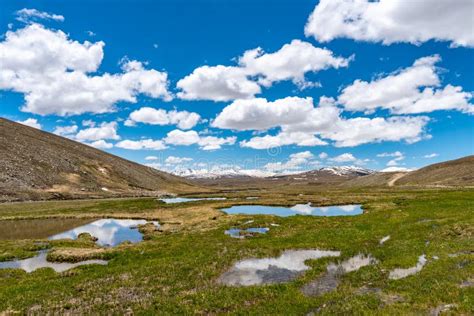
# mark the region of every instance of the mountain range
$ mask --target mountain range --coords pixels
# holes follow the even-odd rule
[[[119,197],[142,196],[157,196],[209,192],[221,188],[237,188],[264,187],[269,188],[279,185],[310,185],[322,187],[343,187],[347,188],[368,187],[474,187],[474,155],[454,160],[431,165],[411,172],[380,172],[355,166],[326,167],[298,173],[280,174],[257,170],[248,170],[236,168],[228,169],[201,170],[183,169],[175,175],[127,160],[75,141],[8,120],[0,118],[0,201]]]

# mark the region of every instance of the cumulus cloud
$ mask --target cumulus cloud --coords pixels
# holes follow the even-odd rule
[[[233,145],[236,141],[236,137],[234,136],[222,138],[211,136],[203,136],[199,135],[196,131],[189,131],[173,130],[167,134],[167,136],[163,139],[166,144],[182,146],[187,146],[196,144],[203,150],[213,150],[220,149],[224,145]]]
[[[236,100],[221,111],[212,123],[214,127],[237,130],[264,130],[277,127],[281,130],[275,135],[257,136],[241,142],[240,146],[258,149],[265,149],[287,145],[308,146],[327,145],[326,139],[333,141],[336,147],[349,147],[367,143],[387,141],[399,141],[403,140],[409,143],[414,143],[426,137],[424,129],[429,120],[427,117],[419,116],[415,117],[397,116],[385,118],[379,117],[372,118],[358,117],[347,119],[343,117],[340,109],[336,107],[333,98],[321,97],[318,107],[314,107],[312,98],[305,98],[292,97],[269,102],[264,99],[246,100]]]
[[[55,134],[61,136],[71,136],[71,135],[76,133],[78,129],[78,126],[76,125],[71,125],[69,126],[57,126],[53,132]]]
[[[17,17],[16,19],[21,22],[26,23],[31,23],[32,21],[39,20],[52,20],[61,22],[65,20],[64,16],[56,14],[40,11],[36,9],[32,9],[25,8],[21,9],[16,12]]]
[[[110,139],[119,141],[120,137],[117,133],[117,126],[118,126],[117,122],[103,122],[97,127],[92,127],[81,130],[76,134],[75,139],[81,141],[96,141]]]
[[[358,159],[354,157],[353,154],[349,153],[344,153],[340,155],[335,157],[329,158],[330,161],[340,163],[350,162],[354,162]]]
[[[0,90],[10,90],[24,94],[25,103],[21,110],[42,115],[55,114],[63,116],[81,114],[86,112],[101,113],[114,111],[116,103],[121,101],[135,103],[139,94],[143,94],[153,98],[171,99],[171,94],[167,91],[168,83],[167,74],[152,69],[148,71],[141,62],[130,60],[122,60],[122,73],[113,74],[105,73],[101,75],[93,75],[102,63],[104,42],[100,41],[95,43],[86,41],[82,43],[69,39],[68,35],[59,30],[50,30],[39,24],[30,24],[23,28],[7,32],[4,41],[0,42],[0,63],[2,67],[0,74]]]
[[[123,140],[115,144],[115,147],[131,150],[162,150],[168,148],[165,143],[161,140],[145,139],[141,139],[143,140]]]
[[[156,156],[148,156],[144,158],[146,159],[144,160],[151,161],[157,160],[160,159]]]
[[[170,156],[166,158],[165,161],[166,164],[181,164],[183,163],[192,161],[194,159],[187,157],[182,157]]]
[[[429,159],[434,158],[439,156],[439,154],[437,153],[433,153],[425,155],[422,157]]]
[[[197,68],[189,75],[177,82],[177,87],[182,90],[177,94],[181,99],[224,101],[252,98],[257,94],[261,93],[261,86],[268,87],[277,81],[291,80],[301,88],[319,86],[319,84],[305,81],[305,74],[309,72],[317,72],[329,68],[347,67],[352,58],[335,57],[329,49],[315,47],[309,43],[294,39],[291,43],[286,44],[274,53],[266,53],[260,48],[248,50],[239,58],[237,66],[204,66]]]
[[[377,155],[377,157],[383,157],[381,158],[387,157],[391,157],[392,159],[388,161],[387,166],[390,167],[398,166],[401,163],[399,162],[405,159],[405,158],[404,154],[399,151],[389,153],[389,152],[382,153]]]
[[[137,123],[142,123],[154,125],[176,125],[182,129],[189,129],[194,127],[198,123],[201,118],[199,114],[193,112],[172,110],[173,111],[168,111],[161,109],[157,109],[149,107],[143,107],[139,109],[134,111],[129,115],[129,119],[124,124],[128,126],[133,126]]]
[[[108,142],[104,140],[98,140],[87,144],[93,147],[100,149],[108,149],[113,148],[113,144]]]
[[[395,1],[389,0],[372,1],[364,0],[348,1],[344,0],[321,0],[316,6],[309,18],[305,27],[305,36],[312,36],[320,42],[326,42],[338,38],[349,38],[360,41],[379,42],[386,44],[401,42],[408,42],[416,45],[431,40],[451,42],[451,46],[459,46],[474,47],[474,40],[472,12],[474,11],[474,2],[470,0],[460,0],[456,1],[442,0]]]
[[[202,100],[225,101],[250,97],[261,92],[260,86],[256,83],[249,79],[245,70],[237,67],[228,67],[220,65],[216,66],[204,66],[197,68],[189,75],[178,81],[177,86],[182,91],[177,94],[178,97],[188,100]]]
[[[279,125],[297,123],[303,121],[313,110],[313,102],[312,98],[287,97],[283,99],[279,99],[273,102],[270,102],[263,98],[258,98],[247,100],[236,100],[222,110],[212,123],[213,127],[238,130],[265,130]]]
[[[41,129],[42,127],[40,123],[39,123],[37,119],[31,118],[29,118],[23,121],[15,121],[18,123],[38,129]]]
[[[430,112],[438,110],[457,110],[469,113],[474,113],[474,106],[469,103],[473,95],[471,93],[463,91],[462,87],[449,85],[441,88],[440,78],[435,64],[442,60],[438,55],[434,55],[417,59],[413,65],[400,71],[381,78],[376,79],[370,82],[360,80],[356,80],[350,85],[343,89],[337,101],[348,110],[353,111],[359,111],[372,112],[378,108],[387,109],[396,114],[409,114]]]
[[[309,151],[300,152],[296,153],[290,155],[288,160],[285,162],[275,162],[269,163],[264,166],[265,169],[272,172],[278,172],[282,171],[300,169],[310,162],[315,156]]]

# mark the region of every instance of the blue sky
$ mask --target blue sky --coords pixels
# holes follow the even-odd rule
[[[474,154],[474,130],[472,95],[474,83],[472,2],[452,7],[448,1],[438,1],[436,6],[425,0],[411,7],[402,1],[387,10],[387,0],[359,7],[340,1],[274,1],[271,5],[266,1],[12,1],[5,0],[0,11],[0,52],[6,52],[0,60],[5,76],[0,78],[0,116],[40,126],[45,131],[56,132],[134,161],[169,170],[186,167],[201,168],[236,165],[242,168],[275,172],[304,170],[329,165],[354,165],[381,170],[389,167],[412,168]],[[361,19],[356,21],[337,16],[342,10]],[[394,22],[392,27],[379,26],[377,17]]]

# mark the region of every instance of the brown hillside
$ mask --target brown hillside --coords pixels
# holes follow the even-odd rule
[[[405,176],[396,181],[395,185],[410,185],[433,186],[474,186],[474,155],[473,155],[455,160],[434,164],[411,172]]]
[[[169,193],[196,192],[201,190],[198,186],[194,185],[183,179],[121,158],[80,143],[1,118],[0,119],[0,201],[17,200],[34,200],[56,198],[79,198],[154,195]]]

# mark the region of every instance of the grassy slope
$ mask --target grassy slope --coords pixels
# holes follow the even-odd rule
[[[396,181],[396,185],[422,185],[437,186],[435,185],[444,186],[474,186],[474,156],[468,156],[458,159],[444,162],[431,165],[409,173],[405,176]]]
[[[324,218],[299,216],[286,218],[256,217],[256,225],[281,224],[264,236],[242,240],[231,239],[223,234],[224,229],[247,220],[249,216],[235,217],[223,216],[212,223],[211,229],[182,229],[175,233],[155,233],[149,236],[150,240],[116,252],[108,266],[81,267],[59,275],[47,269],[28,274],[17,270],[0,270],[0,310],[54,310],[58,312],[105,313],[125,311],[129,308],[139,313],[184,314],[201,313],[302,314],[327,304],[320,312],[329,314],[376,313],[404,314],[426,312],[440,304],[457,303],[453,311],[467,314],[474,310],[474,287],[460,288],[459,284],[474,275],[473,254],[465,254],[452,258],[447,255],[473,249],[474,195],[472,191],[396,191],[392,192],[338,192],[326,194],[326,201],[344,202],[364,200],[365,214],[361,216],[341,218]],[[274,255],[289,248],[310,248],[337,249],[342,251],[342,259],[361,252],[373,254],[381,263],[346,275],[337,291],[315,298],[307,298],[298,291],[302,285],[321,274],[329,260],[309,261],[312,268],[303,277],[287,284],[238,288],[223,287],[214,283],[217,277],[238,259]],[[59,203],[42,208],[49,215],[96,215],[100,213],[134,216],[144,214],[154,217],[183,213],[202,212],[210,206],[226,205],[230,202],[203,202],[165,207],[150,199],[121,201],[123,208],[117,209],[117,202],[100,202],[95,206],[66,207],[65,212]],[[393,282],[387,279],[388,271],[395,267],[412,267],[423,252],[430,260],[420,274]],[[32,241],[17,242],[0,242],[0,252],[31,250]],[[356,292],[362,286],[377,287],[383,291],[383,295],[371,294],[361,295]],[[283,200],[278,194],[259,201],[271,204]],[[21,209],[10,210],[5,206],[0,211],[0,215],[10,217]],[[387,234],[392,237],[384,246],[378,246],[378,240]],[[320,201],[320,195],[304,196],[305,200]],[[402,301],[386,305],[387,298],[396,298]],[[20,216],[34,216],[34,212],[22,212]],[[435,254],[440,260],[430,259]]]
[[[124,159],[74,141],[1,118],[0,119],[0,200],[35,200],[53,198],[77,198],[125,196],[135,196],[146,195],[149,191],[178,193],[202,191],[199,187],[191,184],[183,179]]]

